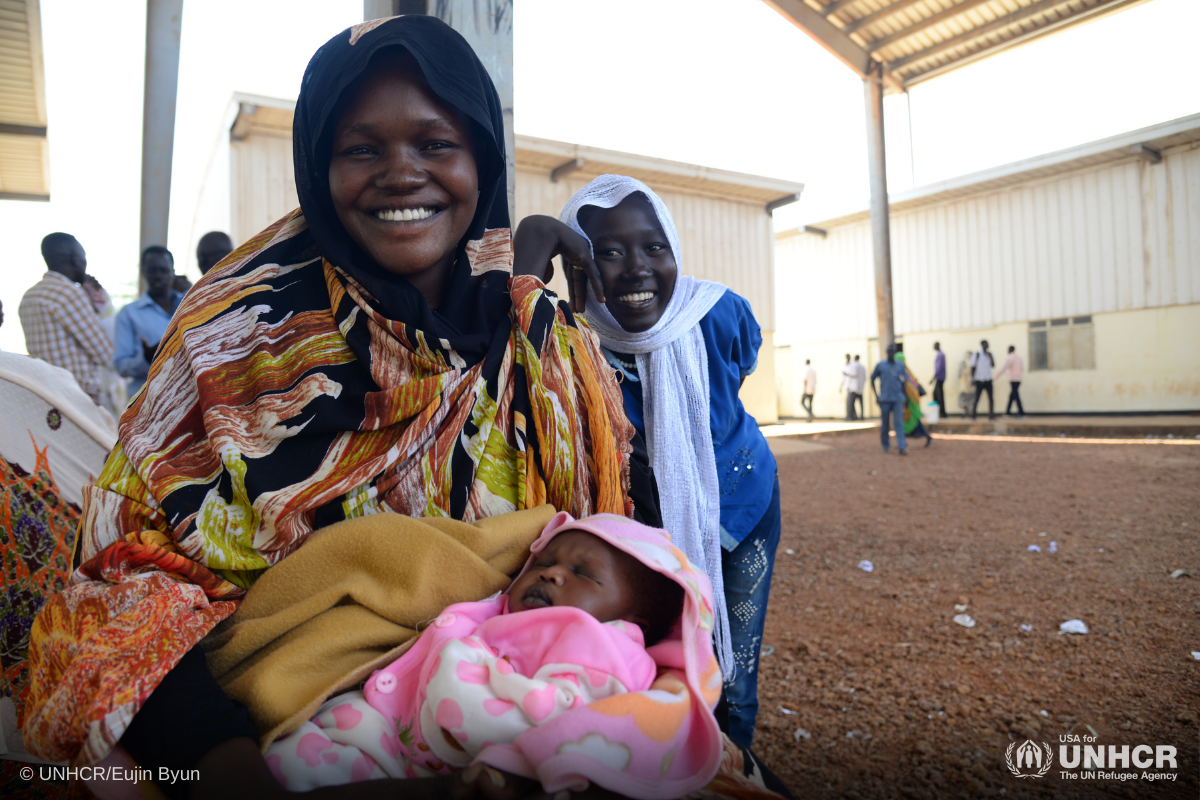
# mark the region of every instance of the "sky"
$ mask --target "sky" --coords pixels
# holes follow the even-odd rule
[[[515,121],[519,133],[806,183],[802,201],[776,212],[776,230],[865,208],[867,200],[866,129],[862,83],[849,70],[760,0],[516,0],[514,33]],[[1199,112],[1200,94],[1181,90],[1179,75],[1190,74],[1191,33],[1200,27],[1200,1],[1153,0],[1140,6],[949,73],[885,100],[889,183],[894,192],[1010,162]],[[130,297],[136,286],[145,23],[145,2],[83,3],[73,0],[41,0],[51,155],[51,203],[0,201],[0,238],[7,258],[0,293],[7,319],[0,329],[0,350],[24,351],[17,310],[21,294],[43,274],[39,240],[54,229],[75,233],[87,250],[90,270],[116,297]],[[234,91],[294,99],[310,54],[330,36],[362,19],[363,0],[185,0],[168,245],[176,254],[178,271],[198,276],[190,241],[200,188],[218,138],[228,136],[226,111]]]

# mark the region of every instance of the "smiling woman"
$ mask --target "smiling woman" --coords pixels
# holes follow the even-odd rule
[[[126,749],[144,767],[201,770],[199,785],[167,788],[174,795],[261,796],[282,792],[259,753],[256,728],[208,672],[199,642],[236,611],[250,586],[329,524],[382,513],[472,521],[546,503],[577,516],[606,512],[659,520],[647,470],[630,467],[634,431],[622,411],[619,390],[594,337],[535,277],[512,274],[501,108],[487,73],[461,36],[433,17],[409,16],[363,23],[334,37],[315,54],[304,77],[294,125],[296,180],[301,207],[244,244],[211,269],[184,298],[165,333],[143,389],[124,416],[118,443],[98,480],[84,488],[79,568],[65,592],[47,600],[31,634],[29,713],[24,730],[27,747],[50,760],[91,766]],[[409,785],[408,794],[449,791],[444,781],[433,788]]]

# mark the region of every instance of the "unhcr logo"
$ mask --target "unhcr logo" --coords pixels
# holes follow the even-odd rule
[[[1036,743],[1031,740],[1027,740],[1022,743],[1012,742],[1006,752],[1006,761],[1011,773],[1018,778],[1041,778],[1051,769],[1053,762],[1053,755],[1050,745],[1043,743]]]

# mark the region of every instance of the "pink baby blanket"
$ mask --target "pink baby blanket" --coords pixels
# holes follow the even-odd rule
[[[416,767],[414,774],[449,771],[478,760],[500,769],[539,780],[547,792],[584,789],[589,781],[632,798],[677,798],[705,787],[719,769],[723,743],[712,709],[720,696],[721,676],[712,648],[712,608],[710,583],[671,542],[667,533],[619,516],[604,514],[577,520],[560,511],[533,545],[526,571],[554,536],[571,529],[590,532],[681,585],[686,593],[680,623],[668,638],[646,650],[639,627],[619,621],[602,624],[578,608],[549,607],[507,616],[507,596],[448,607],[399,660],[373,675],[364,688],[366,702],[390,721],[384,748]]]

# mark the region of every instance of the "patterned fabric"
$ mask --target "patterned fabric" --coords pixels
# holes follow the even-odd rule
[[[896,361],[902,365],[905,373],[903,419],[905,435],[911,435],[922,422],[922,415],[920,405],[921,390],[917,381],[911,370],[907,366],[905,356],[903,352],[895,354]]]
[[[594,336],[534,277],[510,279],[511,312],[483,359],[468,367],[458,352],[413,326],[384,316],[361,285],[317,254],[303,215],[296,211],[238,249],[189,291],[167,331],[146,384],[121,421],[119,443],[96,484],[85,488],[81,544],[84,562],[67,590],[46,605],[35,624],[30,646],[31,708],[25,731],[28,747],[46,757],[93,765],[109,752],[149,693],[182,655],[231,613],[256,576],[297,549],[316,529],[342,519],[382,512],[472,520],[547,502],[581,516],[603,510],[629,516],[628,461],[633,430],[622,412],[619,391]],[[508,247],[506,229],[488,231],[478,253]]]
[[[39,282],[25,293],[19,307],[19,315],[24,333],[28,353],[49,363],[66,369],[73,374],[81,387],[96,404],[101,404],[104,390],[104,368],[112,362],[113,344],[102,329],[98,316],[84,289],[57,272],[47,271]]]
[[[101,471],[108,448],[115,442],[115,423],[85,395],[69,372],[25,355],[0,352],[0,408],[4,408],[5,424],[0,427],[0,707],[3,723],[0,739],[0,794],[4,798],[57,798],[65,793],[66,783],[22,780],[19,769],[27,755],[19,735],[11,727],[14,717],[17,727],[24,722],[29,691],[27,653],[30,630],[43,603],[66,587],[80,514],[81,487]]]

